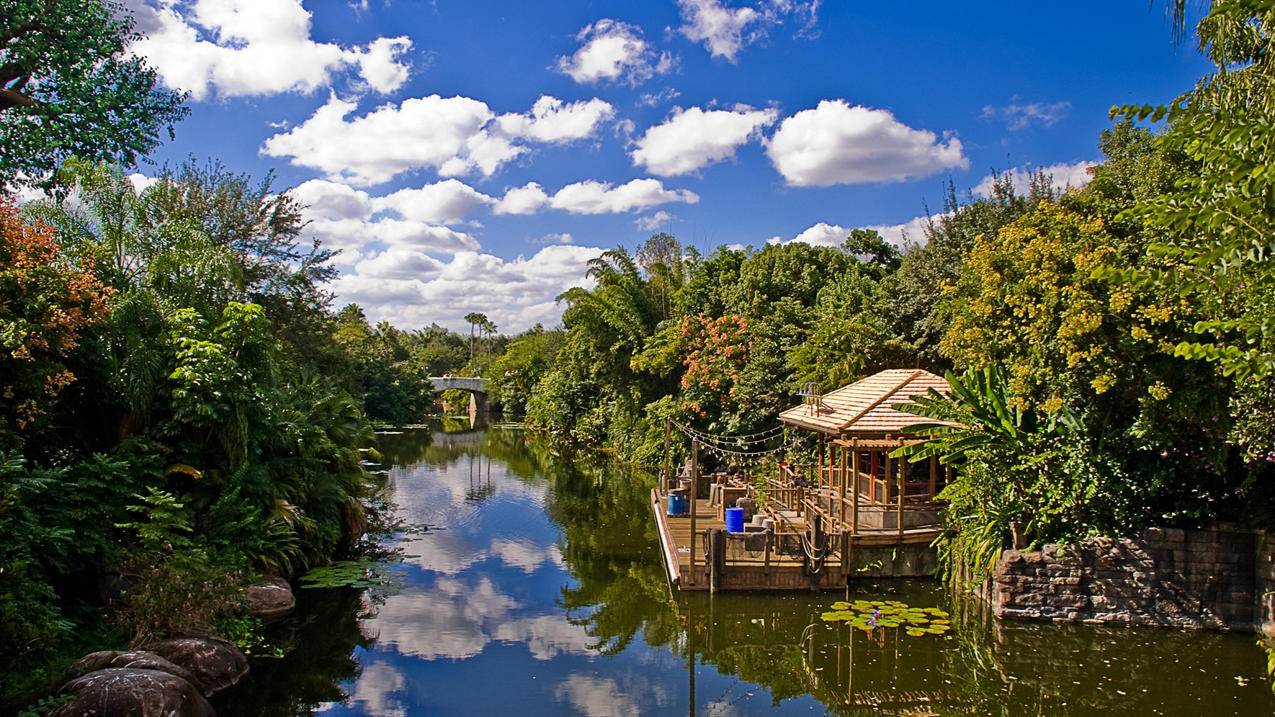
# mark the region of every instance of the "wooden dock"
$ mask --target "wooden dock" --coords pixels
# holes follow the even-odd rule
[[[933,567],[933,549],[929,547],[939,532],[935,528],[907,529],[901,533],[893,529],[871,533],[830,535],[825,548],[812,556],[808,543],[801,538],[808,528],[803,517],[788,518],[782,531],[773,536],[759,533],[748,536],[726,534],[718,510],[705,499],[694,500],[694,535],[690,515],[670,517],[660,493],[653,489],[650,500],[666,570],[673,586],[681,590],[721,590],[740,591],[759,590],[840,589],[857,577],[913,577],[931,574]]]

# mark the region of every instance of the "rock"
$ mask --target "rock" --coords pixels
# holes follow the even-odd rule
[[[216,714],[210,704],[194,685],[178,676],[160,670],[125,668],[107,668],[85,674],[70,681],[61,688],[60,695],[74,695],[74,700],[54,710],[49,717],[77,717],[125,715],[132,717],[212,717]]]
[[[264,580],[245,589],[244,593],[249,611],[254,616],[268,620],[283,616],[292,611],[295,606],[295,598],[288,582],[281,578],[273,577]]]
[[[176,638],[148,644],[143,648],[187,670],[193,676],[193,684],[210,697],[236,684],[248,670],[247,660],[243,653],[231,643],[211,638]]]
[[[108,668],[128,668],[166,672],[194,684],[194,679],[189,671],[154,653],[145,651],[116,651],[112,650],[91,653],[79,659],[66,670],[66,680],[72,680],[89,673]]]

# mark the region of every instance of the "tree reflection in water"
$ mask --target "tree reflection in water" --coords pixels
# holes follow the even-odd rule
[[[272,638],[288,652],[286,659],[256,659],[248,683],[234,694],[224,714],[288,715],[324,709],[336,714],[414,714],[501,709],[533,704],[541,711],[684,713],[764,714],[773,711],[929,715],[1270,714],[1275,705],[1263,679],[1262,656],[1246,635],[993,622],[978,603],[956,598],[933,582],[862,582],[852,594],[672,594],[666,579],[648,501],[654,477],[564,450],[520,430],[472,431],[461,425],[450,431],[411,431],[379,437],[379,449],[390,468],[388,492],[434,519],[453,522],[441,532],[401,538],[420,559],[406,561],[406,592],[386,599],[379,643],[362,636],[358,615],[366,608],[356,591],[303,591],[297,615],[272,628]],[[898,629],[866,633],[819,616],[842,597],[884,598],[951,611],[953,628],[946,636],[907,637]],[[493,679],[499,673],[504,690],[475,689]]]

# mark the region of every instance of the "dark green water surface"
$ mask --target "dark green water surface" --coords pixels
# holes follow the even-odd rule
[[[846,594],[745,594],[673,596],[665,578],[647,500],[653,478],[578,456],[569,460],[519,430],[421,430],[380,436],[391,498],[404,522],[431,527],[392,538],[407,557],[389,568],[401,584],[391,590],[302,589],[296,614],[270,628],[269,637],[287,656],[255,659],[249,678],[221,713],[249,715],[639,715],[861,714],[879,715],[1270,715],[1275,709],[1261,651],[1251,635],[992,621],[971,603],[925,581],[864,582],[853,589],[849,599],[892,600],[949,611],[952,629],[944,635],[907,636],[899,629],[858,630],[819,617]]]

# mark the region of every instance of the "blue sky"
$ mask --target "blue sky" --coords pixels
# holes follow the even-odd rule
[[[638,245],[653,229],[667,230],[706,253],[719,244],[762,245],[768,241],[835,243],[852,227],[873,226],[900,242],[908,222],[940,207],[945,182],[974,193],[990,172],[1051,167],[1057,183],[1082,184],[1111,104],[1168,100],[1204,73],[1207,66],[1192,47],[1174,47],[1162,7],[1136,0],[1058,4],[802,2],[795,0],[678,0],[578,3],[246,0],[130,0],[146,38],[132,47],[158,68],[166,84],[191,91],[191,115],[152,159],[159,163],[216,157],[232,169],[261,175],[270,169],[310,205],[311,233],[343,251],[335,294],[405,328],[437,323],[460,328],[468,311],[485,311],[507,332],[558,320],[557,292],[583,281],[584,263],[606,247]]]

